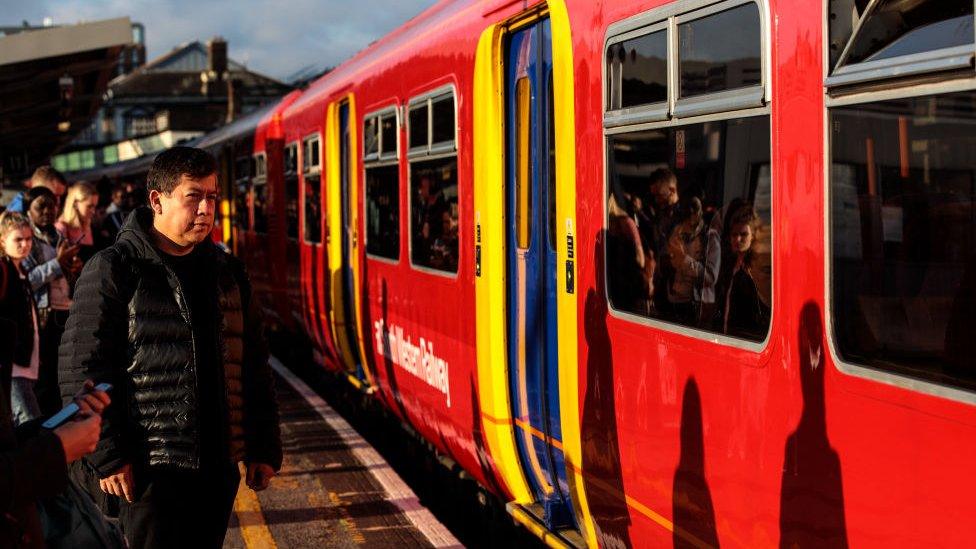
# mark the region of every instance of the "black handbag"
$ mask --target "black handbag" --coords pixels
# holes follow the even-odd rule
[[[37,504],[46,545],[50,549],[125,549],[127,545],[118,526],[108,521],[89,495],[77,483],[74,479],[69,479],[68,487],[60,494],[43,500]]]

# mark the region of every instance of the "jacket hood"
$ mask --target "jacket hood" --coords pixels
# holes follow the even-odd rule
[[[161,253],[152,241],[153,210],[147,206],[141,206],[132,211],[126,219],[117,238],[118,243],[126,242],[131,247],[136,257],[156,263],[162,263]],[[195,251],[202,248],[210,252],[214,250],[216,245],[208,238],[195,247]]]

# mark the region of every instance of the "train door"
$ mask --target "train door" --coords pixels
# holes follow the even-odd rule
[[[330,172],[332,176],[330,196],[335,202],[330,206],[331,227],[330,271],[332,275],[332,286],[331,315],[333,322],[334,337],[348,372],[356,384],[369,383],[368,373],[364,368],[358,340],[356,307],[357,285],[356,277],[359,258],[359,242],[356,209],[356,197],[351,154],[355,153],[351,103],[347,100],[332,107],[330,116],[335,143],[330,148]]]
[[[510,35],[506,56],[507,178],[506,193],[508,296],[509,383],[518,452],[526,475],[547,526],[552,530],[575,526],[575,520],[569,495],[562,445],[558,380],[557,303],[558,282],[555,215],[555,194],[551,28],[548,17]]]

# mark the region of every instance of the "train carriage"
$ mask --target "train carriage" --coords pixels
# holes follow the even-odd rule
[[[250,208],[239,249],[281,326],[304,333],[323,366],[347,375],[508,505],[513,516],[554,546],[964,546],[973,536],[970,475],[964,474],[976,451],[973,312],[976,293],[973,3],[968,1],[870,0],[489,1],[444,0],[268,112],[254,137],[255,179],[239,188]]]

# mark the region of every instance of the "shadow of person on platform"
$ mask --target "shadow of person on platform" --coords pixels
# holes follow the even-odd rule
[[[826,425],[825,391],[824,378],[826,366],[826,353],[820,311],[816,304],[808,303],[802,308],[798,338],[798,362],[803,398],[803,410],[798,426],[786,441],[781,493],[780,518],[780,548],[847,547],[841,468],[838,453],[830,446]]]
[[[673,542],[675,547],[719,547],[717,535],[714,508],[705,473],[704,439],[701,397],[697,383],[694,378],[690,378],[686,384],[684,389],[680,430],[680,456],[673,483]]]
[[[606,324],[608,316],[607,302],[604,296],[603,270],[603,234],[597,238],[594,263],[597,276],[596,287],[588,290],[583,320],[588,352],[586,363],[586,386],[581,421],[582,449],[582,469],[586,472],[584,482],[589,508],[593,518],[597,539],[601,547],[618,548],[632,547],[629,531],[631,521],[624,493],[617,427],[612,353],[610,336]]]

